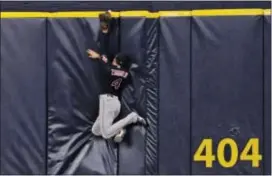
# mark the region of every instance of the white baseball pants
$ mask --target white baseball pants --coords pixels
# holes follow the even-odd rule
[[[92,127],[92,133],[97,136],[101,136],[106,139],[108,139],[116,135],[117,134],[124,128],[128,125],[134,123],[136,123],[138,119],[138,114],[134,112],[133,112],[129,114],[124,118],[120,120],[115,123],[113,123],[116,117],[120,114],[121,104],[117,96],[107,94],[103,94],[99,96],[99,115]]]

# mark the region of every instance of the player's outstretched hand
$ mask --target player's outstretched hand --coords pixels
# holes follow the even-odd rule
[[[95,59],[99,59],[100,58],[100,54],[99,54],[96,52],[90,49],[87,50],[88,56],[90,58]]]

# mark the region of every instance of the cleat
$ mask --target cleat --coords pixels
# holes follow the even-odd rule
[[[122,141],[126,133],[126,131],[127,130],[123,129],[116,135],[115,134],[114,141],[114,142],[119,143]]]
[[[138,117],[138,122],[141,124],[145,126],[147,123],[145,119],[141,117]]]

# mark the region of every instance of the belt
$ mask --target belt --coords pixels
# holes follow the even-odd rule
[[[105,94],[110,97],[114,97],[116,95],[110,94]]]
[[[103,93],[105,94],[100,94],[108,97],[118,97],[116,95],[109,93]]]
[[[115,95],[108,93],[103,94],[101,95],[105,95],[109,97],[115,97]]]

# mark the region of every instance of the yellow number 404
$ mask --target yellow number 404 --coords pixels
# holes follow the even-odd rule
[[[229,138],[225,138],[220,141],[217,148],[217,158],[220,165],[225,168],[230,168],[234,166],[237,162],[239,153],[237,144],[233,139]],[[240,155],[240,160],[243,161],[251,161],[252,163],[252,167],[259,167],[260,163],[260,160],[262,160],[262,155],[259,154],[259,139],[257,138],[251,138],[247,143]],[[213,164],[213,163],[216,159],[216,158],[212,151],[212,139],[203,139],[201,143],[195,153],[193,159],[195,161],[204,161],[207,168],[212,168]],[[230,147],[231,151],[231,155],[229,160],[227,161],[224,156],[226,144]],[[252,151],[250,155],[250,150]]]

